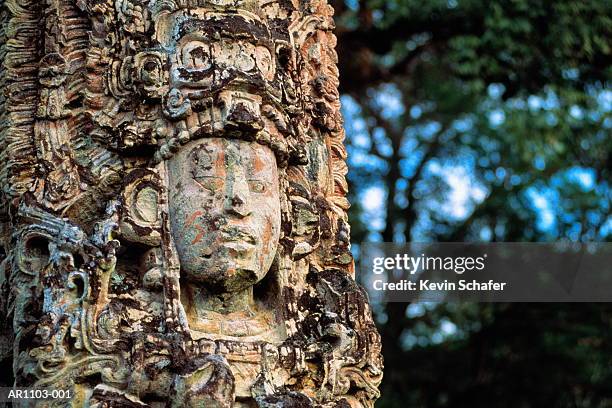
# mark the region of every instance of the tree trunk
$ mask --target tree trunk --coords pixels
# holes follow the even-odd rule
[[[2,194],[0,212],[0,362],[13,368],[0,382],[69,391],[71,407],[373,407],[382,375],[381,343],[362,289],[355,285],[347,219],[344,135],[339,109],[337,60],[331,7],[321,0],[280,1],[234,0],[7,0],[4,4],[1,55],[3,59],[0,148]],[[51,403],[65,407],[66,400]]]

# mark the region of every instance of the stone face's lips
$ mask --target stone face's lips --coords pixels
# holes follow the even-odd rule
[[[253,230],[253,232],[242,229],[235,229],[226,229],[221,231],[221,236],[224,241],[229,242],[246,242],[250,244],[254,245],[258,243],[257,235]]]
[[[227,248],[230,250],[230,254],[236,255],[240,256],[251,255],[255,252],[256,247],[254,245],[242,242],[232,241],[228,242],[221,243],[221,247]]]

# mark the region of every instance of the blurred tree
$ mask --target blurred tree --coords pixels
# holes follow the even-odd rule
[[[427,1],[335,0],[337,31],[352,192],[352,234],[357,252],[361,241],[547,241],[565,239],[579,241],[612,241],[612,136],[612,106],[611,75],[612,1],[498,0],[435,0]],[[411,305],[391,303],[376,310],[387,364],[380,407],[612,407],[612,307],[606,304]]]

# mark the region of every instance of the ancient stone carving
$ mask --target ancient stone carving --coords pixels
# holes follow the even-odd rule
[[[0,181],[3,187],[0,214],[0,361],[12,355],[15,384],[73,390],[72,406],[111,407],[373,407],[382,374],[380,342],[364,293],[354,282],[347,216],[345,152],[340,114],[332,10],[323,0],[6,0],[2,14],[1,83]]]

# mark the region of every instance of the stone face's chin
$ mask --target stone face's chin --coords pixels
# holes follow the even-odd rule
[[[276,253],[280,232],[280,199],[278,181],[278,173],[275,156],[269,148],[258,143],[236,140],[209,138],[190,142],[168,161],[170,188],[170,222],[181,266],[181,275],[190,283],[227,292],[243,291],[263,278],[271,266]]]

